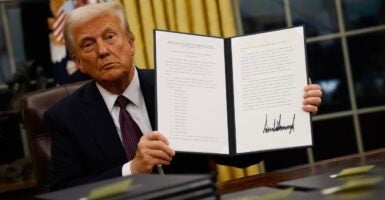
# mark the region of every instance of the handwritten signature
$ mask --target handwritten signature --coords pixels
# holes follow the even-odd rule
[[[292,122],[290,125],[282,125],[281,122],[281,114],[279,114],[279,116],[278,120],[276,119],[275,118],[273,122],[274,122],[272,127],[269,127],[268,124],[268,116],[266,113],[265,125],[263,131],[263,133],[276,132],[284,130],[289,130],[289,134],[291,134],[291,132],[294,132],[295,116],[295,114],[293,115]]]

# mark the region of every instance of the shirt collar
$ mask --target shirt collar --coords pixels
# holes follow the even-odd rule
[[[135,106],[140,106],[140,86],[137,69],[134,66],[134,75],[132,81],[122,94],[124,96],[130,100]],[[102,96],[106,104],[109,111],[111,112],[113,108],[118,95],[110,92],[97,83],[96,84],[96,85]]]

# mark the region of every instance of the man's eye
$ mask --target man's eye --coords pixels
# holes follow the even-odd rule
[[[115,38],[115,34],[107,34],[106,36],[106,40],[114,40]]]
[[[91,42],[85,42],[84,44],[83,42],[82,48],[83,50],[88,51],[92,50],[93,46],[93,43]]]

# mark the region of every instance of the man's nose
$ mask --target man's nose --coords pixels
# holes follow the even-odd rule
[[[103,58],[109,55],[108,47],[103,41],[99,41],[98,44],[98,54],[100,58]]]

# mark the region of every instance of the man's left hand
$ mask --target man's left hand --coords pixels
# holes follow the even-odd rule
[[[307,112],[311,112],[313,115],[317,113],[319,105],[321,104],[322,91],[320,85],[316,84],[311,84],[306,86],[305,86],[304,90],[305,92],[303,98],[304,98],[303,103],[303,110]]]

